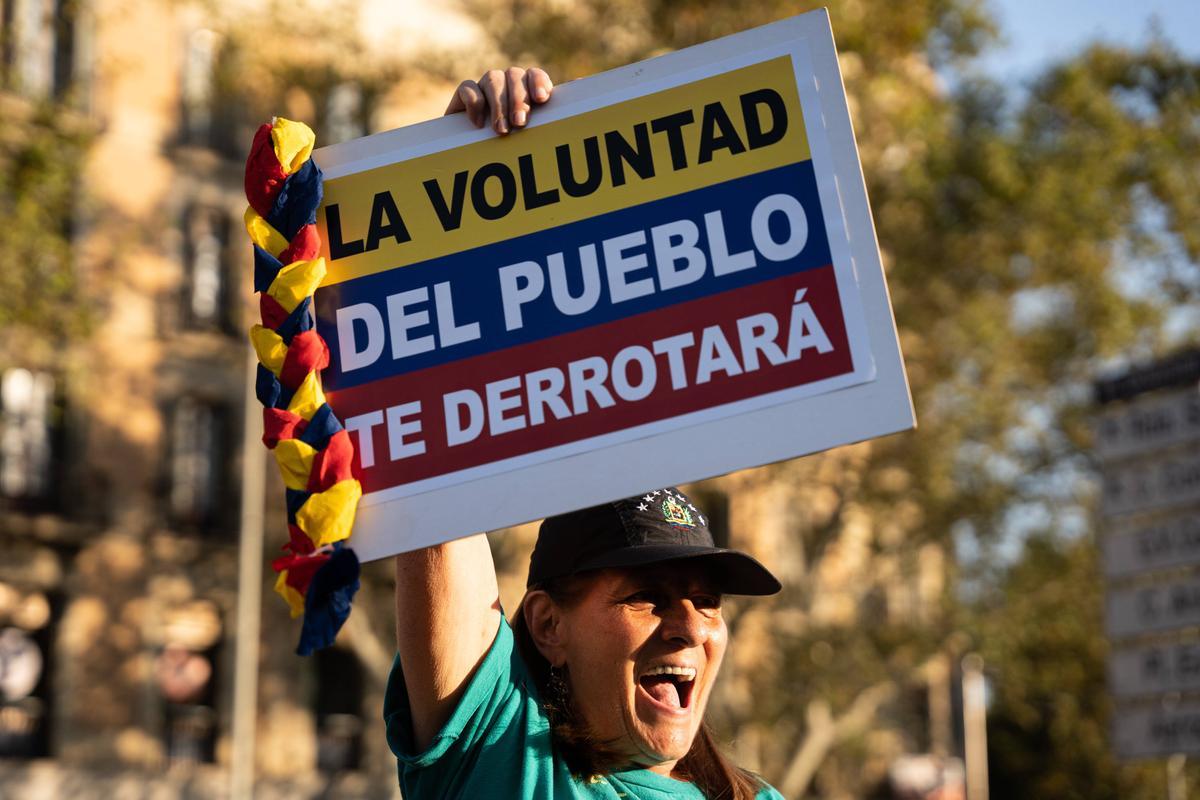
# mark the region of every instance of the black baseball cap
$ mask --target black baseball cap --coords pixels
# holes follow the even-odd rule
[[[597,569],[631,567],[688,559],[702,559],[715,567],[714,574],[719,577],[723,594],[768,595],[780,591],[781,585],[774,575],[755,559],[736,550],[716,547],[705,515],[676,487],[668,487],[640,495],[548,518],[542,523],[531,559],[527,587],[533,587],[552,579]]]

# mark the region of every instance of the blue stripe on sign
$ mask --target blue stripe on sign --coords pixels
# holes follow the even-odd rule
[[[829,264],[831,260],[812,164],[806,161],[558,227],[320,289],[316,296],[318,332],[331,345],[331,366],[322,374],[326,390],[339,390],[553,336]],[[479,338],[394,359],[389,334],[384,334],[382,352],[375,361],[343,373],[336,315],[338,310],[361,304],[373,306],[387,331],[389,323],[387,296],[425,288],[428,302],[415,300],[404,309],[411,319],[407,339],[438,338],[433,285],[448,281],[456,326],[479,323]],[[755,253],[756,266],[715,277],[712,272],[711,249],[704,219],[708,212],[720,211],[729,254],[752,250],[751,216],[760,199],[777,194],[791,195],[803,205],[808,227],[807,243],[797,256],[777,262]],[[699,228],[698,247],[710,262],[701,278],[685,285],[661,290],[648,230],[665,223],[687,219]],[[561,252],[570,296],[583,294],[580,247],[595,244],[601,288],[598,301],[590,310],[570,316],[556,309],[546,268],[548,256]],[[652,281],[653,293],[614,303],[608,287],[602,241],[634,232],[645,233],[646,245],[625,249],[626,258],[644,253],[650,264],[627,273],[626,282]],[[545,278],[543,294],[521,306],[523,327],[506,330],[500,275],[501,268],[524,261],[537,261]],[[772,237],[780,243],[789,237],[787,218],[776,212],[768,217]],[[367,351],[366,322],[355,322],[355,351]],[[424,324],[412,324],[411,315],[427,313]]]

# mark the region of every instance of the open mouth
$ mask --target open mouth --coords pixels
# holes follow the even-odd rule
[[[673,710],[683,710],[690,707],[696,675],[696,669],[688,667],[659,666],[648,670],[639,677],[639,684],[648,695],[659,704]]]

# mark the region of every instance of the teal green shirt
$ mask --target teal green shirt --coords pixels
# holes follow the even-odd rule
[[[495,798],[499,800],[706,800],[693,784],[678,781],[644,769],[616,772],[587,783],[574,778],[562,760],[553,754],[549,723],[528,670],[515,648],[513,633],[506,620],[502,620],[495,640],[446,725],[423,753],[413,753],[411,715],[405,685],[398,658],[394,663],[383,704],[389,744],[398,759],[400,784],[405,800],[435,800]],[[781,794],[766,786],[757,794],[757,800],[783,800]]]

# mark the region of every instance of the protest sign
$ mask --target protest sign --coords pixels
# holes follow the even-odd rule
[[[674,483],[698,479],[913,427],[914,420],[827,15],[816,12],[561,86],[526,128],[504,137],[473,129],[462,114],[320,150],[313,156],[326,171],[325,200],[319,215],[330,271],[316,297],[317,327],[332,349],[332,363],[323,377],[331,406],[355,436],[364,492],[354,539],[359,556],[369,559]]]

